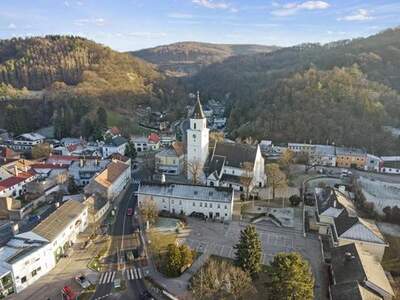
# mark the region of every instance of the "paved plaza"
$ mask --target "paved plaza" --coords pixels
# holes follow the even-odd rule
[[[317,299],[323,299],[323,291],[326,284],[319,239],[316,235],[308,235],[305,238],[301,228],[290,229],[278,227],[274,224],[264,221],[255,225],[260,237],[263,251],[262,256],[262,264],[268,264],[278,252],[298,252],[310,262],[316,279],[316,293]],[[230,258],[235,258],[235,251],[233,247],[238,241],[240,236],[240,231],[246,227],[249,223],[245,222],[238,222],[234,221],[229,224],[223,224],[216,222],[206,222],[191,218],[189,218],[189,228],[188,235],[180,240],[181,243],[185,243],[198,252]]]

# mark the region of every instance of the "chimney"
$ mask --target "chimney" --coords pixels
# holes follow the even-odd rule
[[[351,261],[356,257],[354,256],[353,256],[351,252],[345,252],[345,260],[347,261]]]
[[[160,178],[161,184],[165,184],[166,180],[165,175],[163,172],[161,175],[161,180]]]
[[[17,165],[14,165],[14,170],[15,176],[18,176],[19,175],[19,171]]]
[[[19,225],[18,223],[14,223],[10,225],[12,226],[11,227],[12,233],[14,236],[18,234],[19,232]]]

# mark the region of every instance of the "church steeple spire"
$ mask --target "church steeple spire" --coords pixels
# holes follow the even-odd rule
[[[197,100],[192,117],[194,119],[204,119],[205,117],[200,100],[200,95],[198,90],[197,93]]]

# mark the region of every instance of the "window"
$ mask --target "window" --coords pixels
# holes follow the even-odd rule
[[[207,207],[207,203],[205,203],[205,207]]]
[[[225,205],[225,209],[227,209],[227,205]]]
[[[194,125],[194,129],[196,129],[196,123],[192,124]]]
[[[227,213],[225,213],[225,216],[227,216]]]
[[[162,199],[162,202],[165,203],[165,199]]]
[[[26,276],[25,276],[21,278],[21,283],[25,283],[27,280]]]
[[[212,203],[210,203],[210,208],[212,208]]]
[[[174,199],[172,199],[172,204],[174,204]]]
[[[193,202],[193,207],[195,207],[195,202]]]
[[[218,203],[217,208],[220,208],[220,204],[219,205]]]
[[[180,200],[179,203],[179,205],[182,205],[182,200]]]
[[[32,277],[36,276],[37,274],[37,270],[33,270],[31,273]]]
[[[202,202],[200,202],[200,207],[202,207]]]

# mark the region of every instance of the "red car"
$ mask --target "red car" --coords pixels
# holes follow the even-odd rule
[[[132,216],[133,214],[133,209],[132,208],[128,208],[127,211],[127,216]]]

